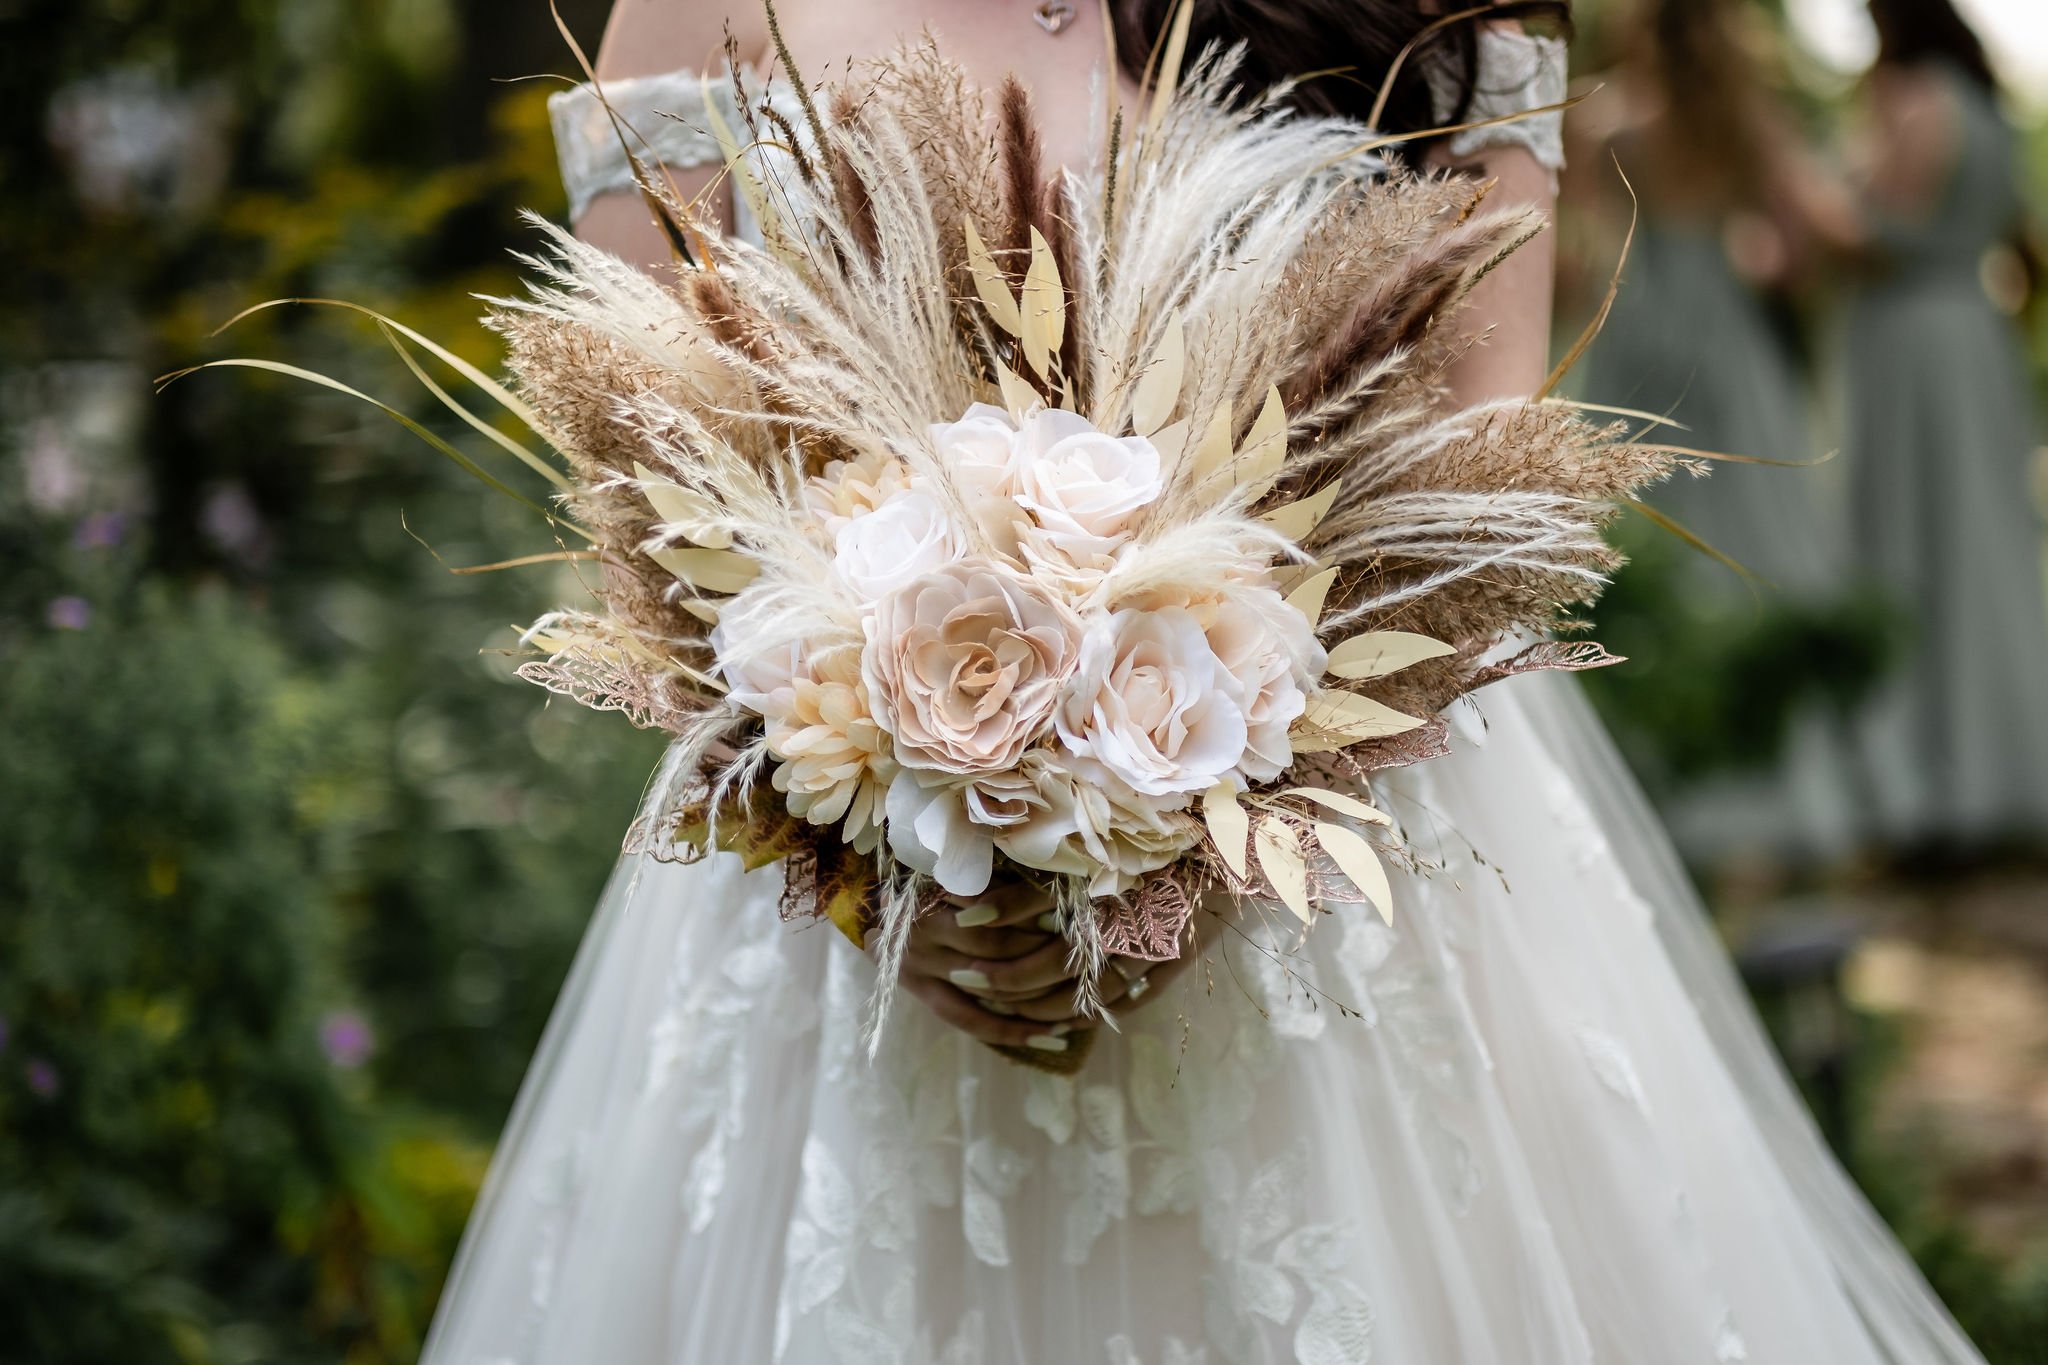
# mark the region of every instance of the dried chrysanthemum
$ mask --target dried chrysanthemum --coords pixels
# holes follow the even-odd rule
[[[888,736],[870,713],[867,688],[861,676],[860,651],[851,645],[839,645],[808,658],[786,688],[775,692],[763,721],[767,749],[781,761],[772,778],[774,788],[786,794],[790,811],[819,826],[843,822],[843,837],[860,849],[872,848],[879,834],[883,793],[895,771]]]
[[[830,461],[820,474],[810,477],[804,485],[805,506],[829,539],[850,521],[874,511],[910,486],[910,474],[901,461],[884,449],[870,449],[849,460]]]

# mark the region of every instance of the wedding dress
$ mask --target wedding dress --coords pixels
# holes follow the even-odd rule
[[[1398,878],[1392,926],[1364,906],[1338,906],[1305,941],[1255,922],[1110,1034],[1071,1080],[1020,1068],[907,1003],[895,1010],[874,1061],[859,1040],[876,972],[829,927],[791,927],[776,915],[779,876],[721,855],[688,867],[628,857],[605,893],[510,1122],[429,1339],[428,1365],[1183,1365],[1761,1362],[1898,1365],[1979,1359],[1828,1155],[1778,1067],[1661,835],[1570,682],[1532,675],[1456,708],[1454,754],[1396,774],[1381,791],[1432,872]],[[674,164],[717,155],[688,134],[691,107],[726,88],[692,79],[663,93],[663,157]]]

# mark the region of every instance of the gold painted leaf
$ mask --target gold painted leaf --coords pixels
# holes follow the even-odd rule
[[[1006,365],[998,361],[996,365],[998,383],[1006,407],[1013,418],[1019,421],[1033,409],[1042,406],[1042,401],[1037,391]]]
[[[1368,697],[1334,690],[1322,690],[1310,698],[1303,715],[1297,723],[1305,730],[1347,736],[1353,741],[1388,737],[1405,733],[1425,723],[1422,719],[1404,714]]]
[[[1391,825],[1391,817],[1363,800],[1352,796],[1320,788],[1293,787],[1274,794],[1278,797],[1295,797],[1312,801],[1329,809],[1375,824]]]
[[[655,474],[637,460],[634,465],[641,491],[663,523],[679,528],[694,544],[713,549],[723,549],[730,546],[732,538],[729,530],[717,524],[718,510],[711,500],[698,493]]]
[[[1248,875],[1246,844],[1249,832],[1249,817],[1240,802],[1236,789],[1230,783],[1220,783],[1203,795],[1203,811],[1213,845],[1231,871],[1241,879]]]
[[[1168,424],[1152,433],[1150,438],[1159,455],[1161,470],[1171,470],[1176,466],[1187,445],[1191,430],[1187,420],[1183,419]]]
[[[1337,573],[1337,568],[1331,567],[1316,572],[1286,594],[1285,601],[1301,613],[1313,628],[1318,622],[1323,611],[1327,595]]]
[[[969,271],[978,297],[994,322],[1011,336],[1022,336],[1022,323],[1018,303],[1011,293],[1004,275],[980,237],[971,219],[964,219],[963,224]]]
[[[1306,925],[1313,923],[1314,911],[1308,895],[1306,863],[1293,830],[1285,821],[1270,818],[1260,821],[1254,832],[1254,845],[1261,868],[1281,902]]]
[[[1314,827],[1318,841],[1340,870],[1375,908],[1389,927],[1393,922],[1393,900],[1390,884],[1377,852],[1369,841],[1355,831],[1335,823],[1319,822]]]
[[[1055,258],[1043,237],[1034,226],[1030,230],[1031,256],[1022,288],[1020,338],[1027,362],[1041,378],[1049,376],[1052,358],[1060,349],[1065,335],[1065,297]]]
[[[759,575],[759,562],[731,550],[691,548],[669,548],[650,551],[649,557],[679,579],[703,590],[728,594],[740,592]]]
[[[1340,489],[1340,484],[1334,481],[1324,489],[1308,497],[1284,505],[1262,515],[1259,519],[1298,544],[1308,536],[1328,513]]]
[[[1378,631],[1352,637],[1330,648],[1326,672],[1346,679],[1367,679],[1385,676],[1426,660],[1456,655],[1457,650],[1454,646],[1425,635],[1410,632]]]
[[[1278,389],[1270,388],[1260,411],[1238,452],[1237,480],[1254,500],[1268,490],[1279,475],[1285,463],[1287,416]]]
[[[1168,318],[1161,342],[1140,376],[1133,399],[1132,416],[1135,435],[1149,436],[1167,423],[1179,399],[1183,384],[1186,356],[1184,323],[1178,313]]]
[[[1231,437],[1233,415],[1228,402],[1222,402],[1213,412],[1195,449],[1191,471],[1192,480],[1197,484],[1204,482],[1229,466],[1233,456]]]

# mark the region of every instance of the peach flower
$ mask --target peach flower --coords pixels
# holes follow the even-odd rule
[[[867,622],[863,667],[873,710],[893,735],[897,760],[907,767],[965,776],[1010,769],[1045,727],[1075,663],[1079,630],[1070,612],[1029,579],[989,559],[970,557],[924,574],[881,598]]]

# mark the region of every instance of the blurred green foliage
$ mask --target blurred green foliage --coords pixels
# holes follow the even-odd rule
[[[578,587],[545,569],[457,578],[448,569],[552,548],[546,527],[363,408],[274,377],[216,370],[152,393],[152,376],[231,352],[291,361],[388,397],[418,392],[372,328],[349,316],[296,308],[260,314],[213,342],[210,330],[249,304],[284,295],[346,297],[394,313],[488,367],[496,357],[472,294],[513,288],[518,208],[560,211],[541,85],[490,81],[567,65],[545,8],[431,0],[297,0],[289,6],[94,0],[11,13],[0,53],[0,238],[13,262],[0,362],[0,716],[0,1204],[0,1357],[49,1363],[412,1360],[497,1129],[659,745],[610,719],[556,706],[510,675],[511,626]],[[587,38],[601,5],[569,8]]]

